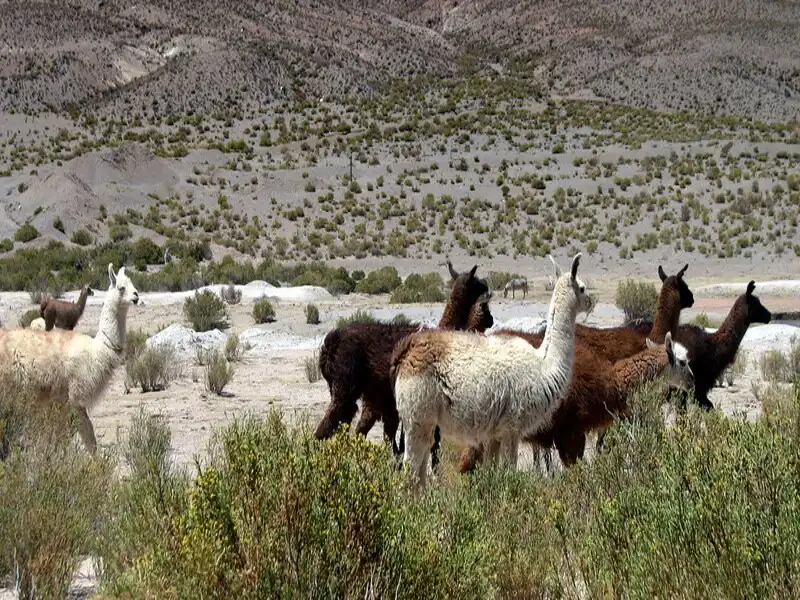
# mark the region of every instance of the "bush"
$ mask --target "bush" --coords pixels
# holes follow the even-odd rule
[[[231,284],[226,287],[221,288],[220,295],[223,301],[230,305],[235,305],[240,303],[242,298],[242,291],[237,288],[234,284]]]
[[[207,390],[217,395],[222,395],[224,389],[232,379],[234,374],[234,367],[228,362],[223,354],[215,350],[208,354],[204,375],[204,383]]]
[[[238,335],[233,333],[227,337],[224,349],[225,358],[230,362],[236,362],[240,361],[245,352],[251,347],[248,344],[242,343]]]
[[[276,314],[273,305],[267,297],[263,297],[254,303],[252,314],[256,324],[273,323],[276,319]]]
[[[195,331],[201,332],[208,331],[215,329],[225,329],[229,327],[229,317],[224,302],[215,294],[209,290],[203,290],[195,293],[194,297],[190,297],[185,300],[183,311],[186,318],[190,323]]]
[[[503,290],[508,282],[513,279],[522,277],[518,274],[505,272],[490,271],[486,279],[491,290]]]
[[[315,325],[320,323],[320,319],[319,310],[317,306],[313,304],[308,304],[305,308],[306,323],[309,324]]]
[[[174,348],[169,344],[159,344],[152,346],[145,345],[136,350],[126,361],[126,379],[125,384],[127,391],[138,386],[143,393],[155,391],[161,391],[167,388],[170,382],[176,378],[178,374],[176,367],[176,356]]]
[[[440,275],[436,273],[430,273],[423,276],[415,274],[409,275],[400,287],[396,288],[392,293],[390,299],[390,303],[437,303],[444,302],[446,299],[443,289],[444,283]]]
[[[345,317],[339,317],[336,322],[336,328],[342,328],[357,323],[375,323],[379,321],[369,312],[363,309],[357,309],[352,315]]]
[[[86,246],[90,245],[94,241],[91,235],[86,229],[82,228],[73,232],[70,238],[71,242],[77,245],[82,246]]]
[[[0,253],[10,252],[14,248],[14,243],[11,239],[7,238],[2,238],[0,241]]]
[[[323,377],[319,365],[319,350],[314,350],[311,357],[306,357],[304,361],[304,365],[307,379],[309,383],[314,383],[318,381]]]
[[[26,243],[35,239],[41,236],[39,232],[31,223],[27,222],[20,226],[17,230],[14,235],[14,240],[22,243]]]
[[[55,229],[63,234],[65,233],[65,227],[61,218],[60,217],[56,217],[53,222],[53,225],[54,229]]]
[[[145,348],[148,337],[141,329],[131,329],[126,332],[126,340],[124,356],[125,361],[131,360]]]
[[[31,411],[23,396],[0,389],[0,486],[0,526],[3,542],[0,546],[0,582],[11,578],[18,585],[20,598],[64,598],[80,560],[90,552],[93,539],[112,479],[113,465],[100,454],[92,458],[72,436],[73,430],[69,425],[69,413],[64,406],[37,407],[37,411]]]
[[[401,285],[402,281],[395,267],[391,266],[387,266],[370,272],[365,278],[357,283],[355,288],[359,293],[372,294],[377,294],[390,293]]]
[[[616,295],[616,306],[623,312],[625,321],[641,318],[648,319],[653,319],[655,314],[658,300],[658,293],[653,283],[641,282],[630,280],[624,280],[618,284]]]
[[[796,336],[792,336],[790,343],[790,348],[788,353],[786,354],[778,350],[769,350],[760,357],[759,365],[762,376],[765,381],[776,383],[791,383],[800,380],[800,339]]]
[[[27,310],[20,318],[19,321],[19,326],[25,328],[29,327],[32,321],[41,317],[40,308]]]

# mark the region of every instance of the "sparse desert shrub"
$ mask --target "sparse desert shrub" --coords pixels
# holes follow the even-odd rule
[[[315,325],[320,323],[320,318],[319,311],[318,307],[314,304],[308,304],[305,308],[306,323],[309,324]]]
[[[352,315],[348,316],[339,317],[336,322],[336,328],[346,327],[352,324],[359,323],[374,323],[378,321],[370,312],[363,309],[357,309]]]
[[[403,313],[398,313],[392,318],[391,322],[396,325],[410,325],[412,321],[408,316]]]
[[[90,245],[94,241],[91,235],[86,229],[82,228],[73,232],[70,238],[71,242],[77,245],[82,246],[86,246]]]
[[[246,343],[242,343],[238,335],[234,333],[231,333],[226,340],[224,348],[224,354],[226,359],[230,362],[236,362],[240,361],[245,352],[251,347]]]
[[[27,222],[20,226],[17,230],[14,235],[14,240],[18,242],[25,243],[29,242],[41,236],[39,232],[31,223]]]
[[[653,319],[658,301],[658,292],[652,283],[635,281],[636,280],[624,280],[618,284],[615,301],[617,307],[624,313],[624,317],[626,321],[640,318]]]
[[[691,322],[703,328],[714,328],[715,324],[706,312],[701,312],[695,316],[695,317]]]
[[[161,391],[167,388],[170,382],[177,377],[175,349],[169,344],[156,344],[158,345],[140,347],[130,358],[126,359],[126,377],[125,385],[128,390],[138,386],[143,393],[155,391]]]
[[[208,361],[205,366],[204,377],[204,385],[207,390],[217,395],[221,395],[225,387],[229,384],[233,377],[234,373],[234,368],[219,351],[215,350],[208,355]]]
[[[258,324],[270,323],[275,322],[276,318],[275,308],[267,297],[263,297],[254,303],[252,313],[255,323]]]
[[[2,238],[0,241],[0,253],[11,252],[9,251],[13,250],[14,244],[13,240],[6,238]]]
[[[126,362],[130,359],[135,356],[145,348],[148,337],[141,329],[131,329],[126,332],[125,357]]]
[[[25,328],[30,326],[31,322],[35,319],[40,317],[40,309],[29,309],[20,317],[19,322],[19,326]]]
[[[322,376],[319,364],[319,349],[315,349],[311,356],[304,359],[304,365],[307,379],[309,383],[314,383],[320,380]]]
[[[364,279],[358,282],[355,289],[358,293],[375,294],[379,294],[390,293],[401,285],[402,281],[395,267],[391,266],[387,266],[370,272]]]
[[[784,353],[778,350],[770,350],[763,354],[759,361],[759,365],[763,379],[766,381],[774,383],[789,383],[799,381],[800,375],[800,339],[796,336],[792,336],[788,353]]]
[[[220,295],[223,301],[230,305],[236,305],[240,303],[242,298],[242,291],[233,284],[227,286],[220,289]]]
[[[390,299],[390,303],[435,303],[444,302],[446,298],[443,290],[444,286],[444,282],[438,273],[429,273],[423,276],[416,274],[409,275],[400,287],[396,288],[392,293]]]
[[[0,581],[10,581],[19,586],[19,599],[26,600],[36,598],[64,598],[80,560],[90,552],[92,541],[111,482],[113,466],[101,453],[93,457],[75,442],[68,412],[64,406],[39,407],[33,412],[23,396],[16,397],[0,389],[0,478],[0,526],[3,542],[0,546]]]
[[[55,229],[63,234],[65,233],[65,227],[63,222],[61,218],[60,217],[56,217],[53,222],[53,225],[54,229]]]
[[[200,332],[209,331],[215,329],[224,329],[229,327],[228,313],[224,303],[219,296],[208,290],[202,290],[195,293],[194,297],[190,297],[185,300],[183,310],[185,316],[196,332]]]
[[[732,386],[735,382],[738,379],[745,374],[748,358],[748,352],[741,348],[737,352],[737,354],[733,364],[724,372],[724,378],[728,386]]]

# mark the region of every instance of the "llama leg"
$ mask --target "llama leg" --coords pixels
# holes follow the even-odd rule
[[[579,431],[565,432],[556,438],[556,444],[562,463],[567,467],[573,465],[578,460],[583,458],[585,447],[586,438],[585,434]]]
[[[517,466],[518,458],[519,438],[515,436],[509,436],[502,441],[501,448],[502,448],[501,457],[504,465],[513,470],[515,470]]]
[[[83,442],[90,454],[94,455],[96,452],[97,445],[93,427],[88,415],[86,407],[73,405],[72,408],[78,419],[78,429]]]
[[[485,460],[486,463],[493,466],[497,466],[500,452],[501,448],[501,442],[497,439],[493,439],[486,445]]]
[[[433,436],[434,440],[431,449],[431,467],[434,472],[438,471],[438,466],[440,461],[441,447],[441,432],[439,426],[437,425],[434,430]]]
[[[362,436],[367,437],[369,433],[375,424],[380,418],[380,414],[374,409],[371,403],[365,395],[362,399],[362,408],[361,415],[355,429],[355,433]]]
[[[703,393],[697,393],[696,396],[698,403],[699,407],[706,411],[710,411],[714,409],[714,405],[710,401],[708,398],[708,393],[707,391]]]
[[[412,485],[416,490],[424,489],[426,483],[428,463],[428,459],[432,442],[433,427],[416,423],[410,423],[406,431],[405,440],[405,462],[409,464],[412,478]]]
[[[352,421],[358,409],[356,401],[357,396],[346,396],[342,399],[335,396],[318,426],[315,432],[315,437],[320,440],[330,438],[334,433],[340,424],[345,423],[350,424]]]

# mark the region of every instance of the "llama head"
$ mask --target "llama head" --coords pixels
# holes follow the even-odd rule
[[[94,296],[95,294],[92,288],[87,285],[88,286],[85,286],[87,296]]]
[[[646,343],[648,348],[664,348],[667,354],[668,360],[668,365],[666,373],[667,382],[670,388],[687,391],[691,391],[694,387],[694,375],[689,363],[688,351],[682,344],[673,341],[671,332],[668,332],[665,337],[665,342],[663,346],[652,341],[646,337]]]
[[[126,274],[124,265],[123,265],[115,275],[113,269],[113,264],[109,262],[108,269],[110,284],[108,294],[115,294],[120,306],[126,306],[130,303],[134,305],[138,303],[139,299],[138,291],[135,287],[133,283]]]
[[[448,304],[452,307],[451,310],[456,310],[466,316],[473,306],[480,301],[487,302],[491,299],[491,291],[485,279],[479,278],[475,275],[478,266],[474,265],[470,271],[458,273],[453,267],[449,260],[447,262],[452,280],[452,290]]]
[[[680,308],[684,309],[692,307],[694,302],[694,298],[693,294],[684,280],[683,277],[688,267],[688,263],[675,275],[671,276],[667,276],[660,264],[658,268],[658,273],[662,283],[662,293],[666,292],[670,294],[675,295],[679,298]]]
[[[755,287],[755,281],[750,281],[747,287],[744,295],[737,299],[737,304],[742,303],[746,311],[746,317],[748,324],[753,323],[759,323],[766,324],[771,321],[771,312],[763,306],[758,297],[753,294]]]
[[[589,313],[592,309],[592,301],[586,290],[585,284],[577,275],[577,270],[583,253],[578,252],[573,259],[569,273],[563,275],[560,268],[551,255],[548,255],[554,267],[556,283],[554,293],[557,293],[560,287],[564,291],[569,290],[573,294],[577,312]]]
[[[492,327],[494,323],[493,317],[489,308],[489,296],[484,296],[472,307],[467,326],[467,330],[480,332],[484,332]]]

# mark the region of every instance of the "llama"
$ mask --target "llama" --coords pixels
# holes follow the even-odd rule
[[[749,327],[753,323],[768,324],[771,320],[771,314],[753,293],[756,281],[749,281],[745,293],[737,298],[722,325],[712,335],[703,328],[692,324],[682,324],[678,329],[674,338],[688,349],[691,365],[696,378],[694,396],[701,408],[708,410],[715,408],[708,398],[709,392],[722,372],[733,363],[740,344]],[[681,394],[681,407],[685,407],[686,394]]]
[[[397,406],[405,431],[405,462],[410,465],[413,480],[418,488],[425,486],[430,452],[435,428],[439,426],[443,434],[469,443],[500,440],[491,457],[496,462],[499,452],[510,467],[516,467],[519,439],[538,429],[549,420],[567,390],[572,370],[575,321],[578,313],[589,311],[591,304],[584,285],[577,275],[581,254],[574,256],[570,272],[562,274],[555,264],[557,281],[548,312],[548,326],[540,348],[534,348],[524,340],[509,336],[487,336],[475,333],[437,330],[417,332],[402,340],[394,350],[391,369]]]
[[[82,289],[76,303],[49,298],[43,301],[40,306],[40,315],[45,321],[46,325],[45,330],[50,331],[56,326],[62,329],[69,330],[74,329],[78,321],[83,314],[88,296],[93,296],[95,292],[86,284]]]
[[[26,383],[32,385],[36,395],[31,400],[50,404],[67,403],[78,417],[79,433],[88,451],[94,455],[97,446],[93,427],[87,412],[99,401],[110,380],[116,367],[122,362],[126,338],[126,320],[130,305],[138,303],[138,292],[122,267],[114,274],[113,265],[109,262],[108,271],[110,283],[102,309],[97,333],[94,337],[74,331],[58,330],[47,332],[25,328],[0,331],[0,364],[14,364],[20,367],[10,370],[26,373]],[[2,385],[13,385],[15,374],[10,372],[3,377]]]
[[[594,430],[604,431],[616,419],[629,416],[627,398],[642,383],[664,375],[669,387],[689,391],[694,387],[694,375],[689,364],[687,348],[672,340],[672,334],[667,332],[664,346],[646,339],[647,349],[614,364],[598,356],[591,348],[576,340],[573,374],[566,397],[556,411],[549,425],[525,437],[524,441],[538,448],[548,449],[555,445],[563,464],[568,466],[583,458],[587,434]],[[470,471],[482,460],[484,450],[481,446],[468,448],[462,453],[459,469],[462,473]],[[544,336],[520,331],[500,331],[496,335],[519,337],[535,347],[540,347]],[[545,457],[549,470],[550,466],[547,453]]]
[[[528,291],[528,281],[524,276],[519,278],[514,278],[507,282],[504,288],[504,298],[507,298],[508,291],[511,290],[512,294],[512,299],[514,299],[516,290],[519,289],[523,292],[523,299],[525,299],[527,295]]]
[[[44,319],[40,317],[32,320],[29,325],[30,329],[42,330],[46,330],[46,323]]]
[[[391,354],[397,342],[419,329],[420,325],[400,325],[388,323],[356,323],[343,328],[336,328],[327,334],[320,349],[319,362],[320,370],[329,387],[331,402],[315,433],[317,439],[330,438],[341,423],[350,423],[358,410],[357,399],[362,398],[362,413],[355,430],[357,434],[366,435],[379,419],[383,420],[385,436],[392,440],[393,449],[396,454],[401,453],[395,439],[399,422],[389,372]],[[448,259],[448,268],[453,281],[451,294],[438,326],[442,328],[463,329],[469,327],[481,332],[493,325],[493,319],[488,309],[491,293],[486,281],[475,276],[477,264],[468,272],[459,275]]]

